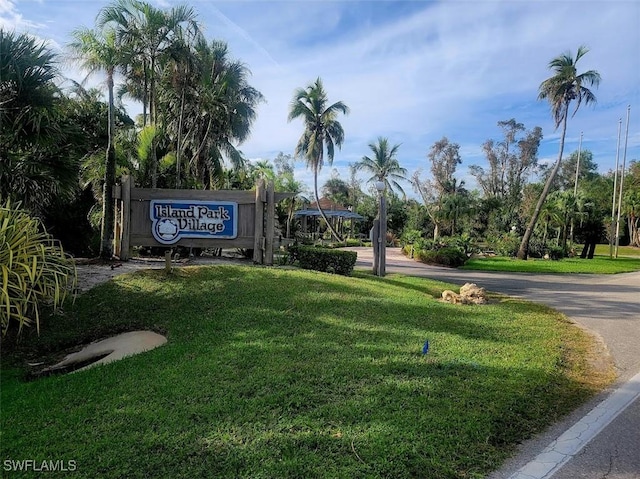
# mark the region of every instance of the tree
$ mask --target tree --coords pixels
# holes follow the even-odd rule
[[[625,182],[626,190],[623,200],[623,205],[624,211],[627,216],[627,223],[631,246],[640,247],[640,161],[631,161],[629,167]]]
[[[256,115],[256,106],[264,99],[261,93],[249,85],[248,80],[251,71],[241,62],[230,58],[228,46],[225,42],[213,41],[209,44],[204,41],[198,41],[195,46],[196,59],[199,66],[194,78],[193,95],[187,98],[187,111],[184,123],[186,148],[191,152],[190,167],[192,174],[197,177],[204,188],[212,188],[219,185],[222,179],[223,163],[225,156],[229,161],[232,168],[237,169],[242,167],[245,161],[243,155],[236,147],[248,138]]]
[[[283,200],[286,210],[286,237],[291,239],[291,226],[293,221],[296,204],[299,200],[300,195],[304,192],[305,188],[304,184],[302,182],[295,180],[293,172],[285,171],[276,178],[276,190],[294,194],[294,196],[287,198]]]
[[[318,77],[315,81],[304,88],[300,88],[295,91],[289,110],[288,122],[301,117],[304,123],[304,130],[295,149],[295,157],[304,158],[308,167],[312,169],[314,176],[314,192],[319,212],[336,240],[341,241],[340,237],[328,220],[320,205],[320,199],[318,193],[318,174],[324,163],[324,153],[326,148],[327,162],[331,165],[334,158],[335,147],[341,148],[344,138],[344,131],[338,119],[338,113],[349,114],[349,107],[341,101],[329,105],[327,94],[323,86],[322,80]]]
[[[294,171],[294,163],[292,155],[288,154],[284,154],[283,152],[279,152],[274,161],[276,172],[278,176],[283,175],[289,173],[293,175]]]
[[[472,165],[470,169],[471,175],[475,177],[481,187],[486,198],[496,198],[503,202],[508,210],[514,210],[521,199],[523,188],[527,181],[528,175],[537,167],[537,153],[542,136],[542,131],[540,127],[535,127],[532,131],[526,132],[524,137],[519,137],[525,130],[524,124],[515,122],[515,118],[507,121],[499,121],[498,126],[502,128],[504,133],[504,140],[497,142],[491,139],[486,141],[482,146],[489,165],[488,171],[477,165]]]
[[[577,161],[578,163],[578,150],[576,150],[563,160],[554,180],[551,189],[571,190],[573,191],[575,184]],[[578,176],[579,181],[592,180],[597,174],[598,165],[594,161],[592,151],[585,149],[580,152],[580,156]],[[544,181],[549,177],[552,168],[542,168],[542,177]]]
[[[349,199],[349,184],[340,178],[338,171],[334,169],[332,172],[331,176],[325,183],[322,188],[322,195],[337,203],[344,206],[348,205]]]
[[[366,182],[372,182],[379,181],[385,183],[385,191],[398,191],[406,196],[404,191],[398,181],[406,180],[407,169],[401,167],[396,157],[400,144],[390,146],[387,138],[382,137],[378,137],[377,143],[371,143],[368,145],[373,153],[373,158],[364,155],[361,160],[354,165],[358,171],[365,171],[372,175]]]
[[[57,197],[72,196],[78,184],[78,153],[84,146],[79,126],[67,112],[66,105],[70,102],[55,85],[58,77],[57,57],[47,45],[25,34],[10,33],[0,29],[0,197],[19,202],[34,215],[42,215]]]
[[[569,108],[572,101],[577,101],[572,116],[574,116],[583,101],[586,105],[596,103],[596,96],[585,85],[598,87],[601,78],[599,73],[594,70],[589,70],[581,74],[577,73],[576,63],[589,51],[586,47],[580,45],[574,58],[567,52],[551,60],[548,67],[554,71],[553,76],[543,81],[540,85],[538,99],[549,101],[556,128],[562,126],[558,159],[546,182],[540,197],[522,239],[517,255],[518,259],[526,259],[528,255],[529,242],[544,203],[562,161]]]
[[[427,209],[428,214],[434,225],[434,239],[438,239],[440,226],[442,218],[440,214],[442,209],[444,200],[448,195],[455,194],[457,190],[460,186],[454,176],[457,166],[462,161],[459,154],[459,145],[455,143],[450,143],[446,136],[435,142],[432,146],[427,156],[431,163],[431,171],[433,179],[423,181],[420,177],[420,169],[413,174],[411,181],[414,189],[421,197]]]
[[[271,164],[269,160],[262,159],[257,161],[252,165],[254,181],[256,181],[259,179],[264,179],[266,183],[270,180],[275,180],[276,174],[274,170],[274,166]]]
[[[184,5],[179,5],[166,11],[157,8],[145,2],[134,0],[117,0],[112,4],[103,8],[98,15],[97,22],[99,27],[109,26],[115,31],[118,47],[130,52],[131,57],[138,59],[138,67],[128,71],[136,73],[137,78],[142,76],[144,83],[144,108],[148,103],[150,123],[154,123],[158,120],[157,116],[158,98],[157,84],[162,68],[162,58],[171,47],[174,41],[181,36],[185,25],[195,36],[199,32],[199,28],[194,10]],[[153,157],[152,162],[152,186],[156,187],[157,177],[157,161]],[[145,109],[144,125],[147,125]]]
[[[110,259],[113,253],[114,209],[113,188],[115,185],[116,162],[114,141],[115,129],[114,79],[115,71],[124,60],[116,44],[115,32],[109,29],[102,31],[83,28],[72,32],[73,41],[69,45],[72,59],[78,63],[91,74],[102,71],[106,73],[106,81],[108,93],[108,141],[106,153],[105,170],[103,186],[103,195],[100,256],[105,259]]]

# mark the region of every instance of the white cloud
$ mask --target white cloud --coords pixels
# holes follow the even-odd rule
[[[40,28],[42,25],[24,18],[24,17],[17,9],[14,2],[10,0],[0,0],[0,28],[10,31],[22,31]]]
[[[627,104],[632,103],[632,125],[627,158],[640,158],[640,142],[637,125],[640,103],[640,2],[605,0],[574,2],[455,1],[423,2],[328,1],[296,2],[251,1],[244,2],[191,0],[209,38],[221,38],[228,41],[232,55],[244,61],[253,72],[252,84],[264,94],[268,102],[260,106],[252,135],[240,148],[251,158],[274,158],[279,151],[291,154],[303,128],[300,122],[287,123],[288,106],[294,90],[322,76],[330,101],[342,100],[351,107],[351,114],[342,120],[346,135],[343,151],[337,152],[335,164],[342,175],[348,176],[347,165],[368,152],[367,144],[381,134],[401,146],[398,159],[410,171],[428,167],[425,155],[432,143],[443,136],[460,144],[464,163],[458,169],[461,179],[471,164],[484,164],[480,146],[487,138],[500,138],[497,122],[514,117],[528,128],[541,125],[545,134],[540,153],[541,162],[557,156],[559,133],[555,129],[547,104],[536,101],[538,84],[551,74],[547,67],[549,60],[567,50],[574,52],[583,43],[592,49],[580,62],[580,69],[597,69],[604,79],[596,93],[599,101],[595,108],[584,107],[569,121],[566,152],[576,149],[580,131],[584,131],[584,148],[594,151],[594,159],[605,172],[614,161],[618,117],[625,117]],[[72,29],[82,24],[91,25],[98,10],[108,1],[87,3],[55,1],[39,5],[0,0],[0,18],[13,18],[13,22],[46,33],[61,45]],[[313,178],[300,162],[297,171],[311,187]],[[330,166],[321,171],[321,183],[330,176]],[[179,4],[178,0],[157,0],[157,5]]]

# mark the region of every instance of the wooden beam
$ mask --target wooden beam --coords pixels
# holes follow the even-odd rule
[[[131,192],[131,199],[135,201],[140,201],[158,199],[171,199],[190,200],[213,201],[226,201],[235,202],[239,204],[253,204],[255,201],[255,196],[253,192],[249,191],[221,190],[186,190],[164,189],[151,189],[133,188]],[[215,200],[212,200],[212,196],[215,196]]]
[[[262,243],[264,226],[264,202],[266,198],[265,193],[264,180],[260,179],[257,184],[255,194],[255,211],[254,234],[254,249],[253,262],[257,264],[263,264],[264,260]]]
[[[274,241],[273,242],[275,227],[275,202],[274,185],[273,181],[269,181],[267,188],[266,225],[264,235],[266,239],[266,243],[264,260],[264,264],[269,265],[273,265]]]
[[[129,258],[131,245],[130,238],[131,231],[130,227],[131,211],[131,177],[127,175],[122,177],[121,190],[122,197],[121,200],[121,231],[120,254],[120,260],[126,260]]]

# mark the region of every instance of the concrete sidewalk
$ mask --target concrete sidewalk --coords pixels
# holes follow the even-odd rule
[[[501,469],[490,475],[489,479],[540,479],[552,477],[556,479],[640,479],[640,272],[614,275],[560,275],[466,271],[425,265],[404,257],[398,248],[387,248],[387,272],[432,278],[460,286],[467,282],[473,282],[489,290],[545,304],[564,313],[574,321],[600,338],[613,358],[619,378],[611,389],[599,395],[539,436],[522,444],[518,454],[506,463]],[[348,248],[358,252],[357,267],[370,269],[372,264],[372,248]]]

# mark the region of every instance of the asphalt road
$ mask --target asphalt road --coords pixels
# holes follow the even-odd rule
[[[397,248],[387,248],[386,272],[431,278],[461,286],[467,282],[473,282],[489,290],[544,304],[560,311],[602,340],[613,360],[619,377],[612,389],[600,395],[539,436],[523,444],[518,455],[507,462],[500,470],[489,476],[492,479],[508,478],[535,457],[551,442],[571,426],[616,388],[625,387],[625,383],[640,372],[640,272],[614,275],[561,275],[467,271],[425,265],[404,257]],[[565,465],[553,475],[553,479],[640,479],[640,400],[636,400]],[[372,268],[372,248],[349,248],[358,252],[357,268]]]

